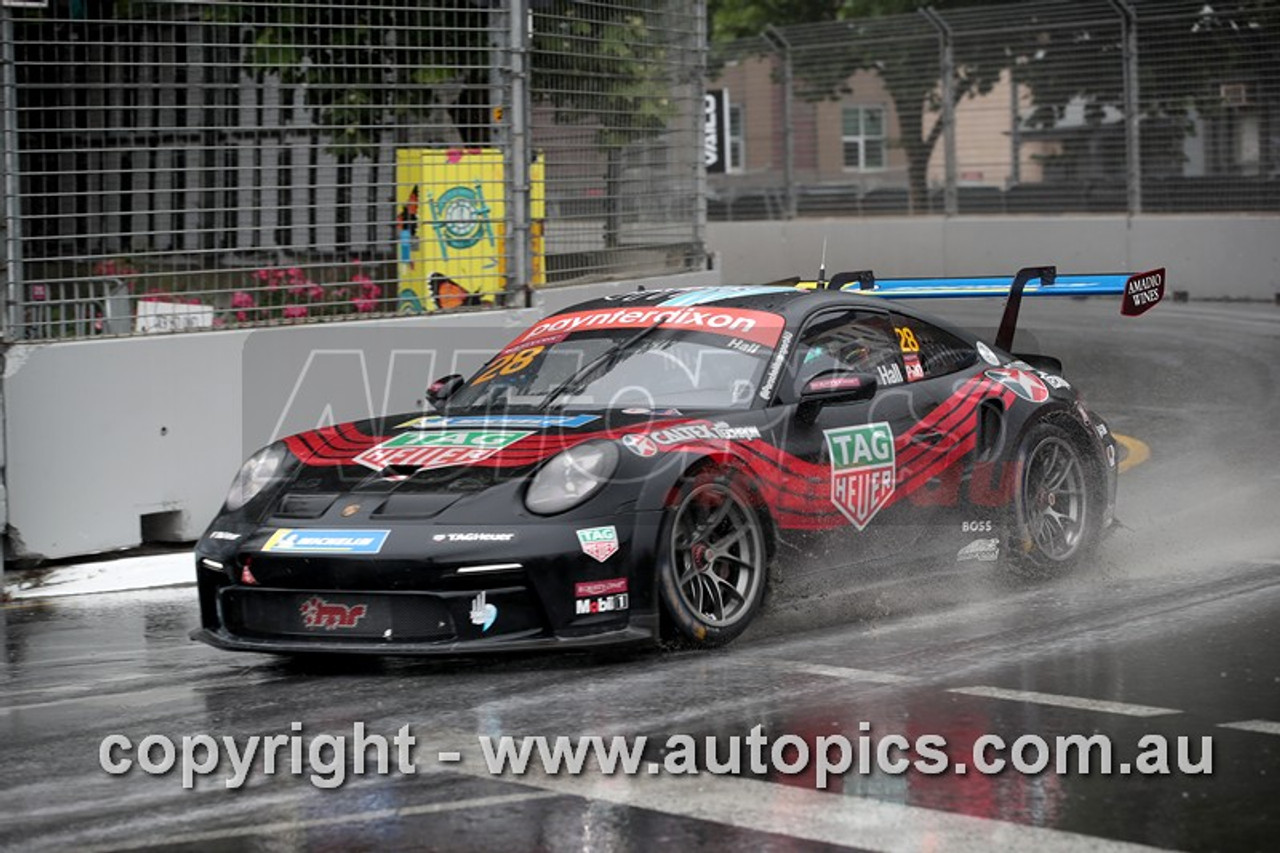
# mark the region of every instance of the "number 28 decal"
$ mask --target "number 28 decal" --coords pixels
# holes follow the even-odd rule
[[[895,332],[897,333],[898,341],[901,351],[907,353],[914,353],[920,351],[920,346],[917,338],[912,329],[904,327],[895,327]]]
[[[477,385],[487,382],[499,375],[511,375],[516,374],[528,368],[537,357],[545,350],[545,346],[535,346],[509,353],[501,354],[480,374],[473,380],[472,384]]]

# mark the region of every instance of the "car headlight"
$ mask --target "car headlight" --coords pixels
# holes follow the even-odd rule
[[[611,442],[584,442],[556,455],[533,476],[525,497],[525,504],[531,512],[546,515],[559,513],[578,505],[592,496],[608,481],[616,469],[619,457],[616,445]]]
[[[230,511],[238,510],[259,494],[270,484],[277,479],[286,456],[286,450],[282,444],[273,444],[254,454],[244,463],[234,479],[225,502],[226,509]]]

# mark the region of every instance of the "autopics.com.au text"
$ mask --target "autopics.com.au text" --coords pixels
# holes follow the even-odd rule
[[[860,735],[852,739],[840,734],[810,737],[787,733],[771,738],[759,724],[743,735],[696,736],[678,733],[662,738],[611,736],[477,736],[469,750],[428,750],[406,724],[389,736],[370,732],[358,721],[349,734],[304,734],[302,722],[293,722],[288,733],[241,737],[195,734],[175,739],[154,733],[135,740],[123,734],[110,734],[99,743],[99,765],[108,774],[178,775],[184,788],[194,788],[198,778],[223,773],[226,788],[242,788],[253,774],[306,776],[316,788],[338,788],[352,775],[415,775],[421,768],[478,762],[492,776],[523,776],[527,774],[679,775],[812,774],[815,788],[826,789],[831,779],[849,774],[995,774],[1206,775],[1213,771],[1213,738],[1146,734],[1121,754],[1111,738],[1101,734],[1073,734],[1047,738],[1027,733],[1012,740],[990,733],[975,738],[964,762],[955,758],[944,735],[924,734],[909,738],[900,734],[872,735],[870,723],[859,724]],[[645,760],[646,747],[658,752],[655,759]]]

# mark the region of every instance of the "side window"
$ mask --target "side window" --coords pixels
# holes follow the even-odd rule
[[[873,312],[845,310],[823,314],[810,321],[802,334],[797,351],[797,392],[813,377],[827,370],[840,369],[873,374],[881,385],[901,384],[904,380],[893,325],[887,315]]]
[[[946,375],[963,369],[973,364],[976,358],[975,349],[957,337],[929,323],[894,313],[893,320],[895,336],[903,358],[907,382]]]

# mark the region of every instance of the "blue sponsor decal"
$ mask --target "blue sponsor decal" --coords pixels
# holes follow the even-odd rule
[[[724,286],[712,288],[698,289],[683,292],[658,304],[662,306],[692,306],[706,304],[726,299],[740,297],[763,294],[773,294],[785,292],[793,292],[795,288],[772,285]]]
[[[375,554],[379,553],[389,534],[390,530],[368,530],[288,529],[276,529],[260,550],[275,552]]]
[[[465,416],[426,416],[395,425],[398,428],[427,429],[487,426],[495,426],[542,429],[556,427],[579,427],[598,420],[600,416],[584,414],[569,416],[535,415],[487,415]]]

